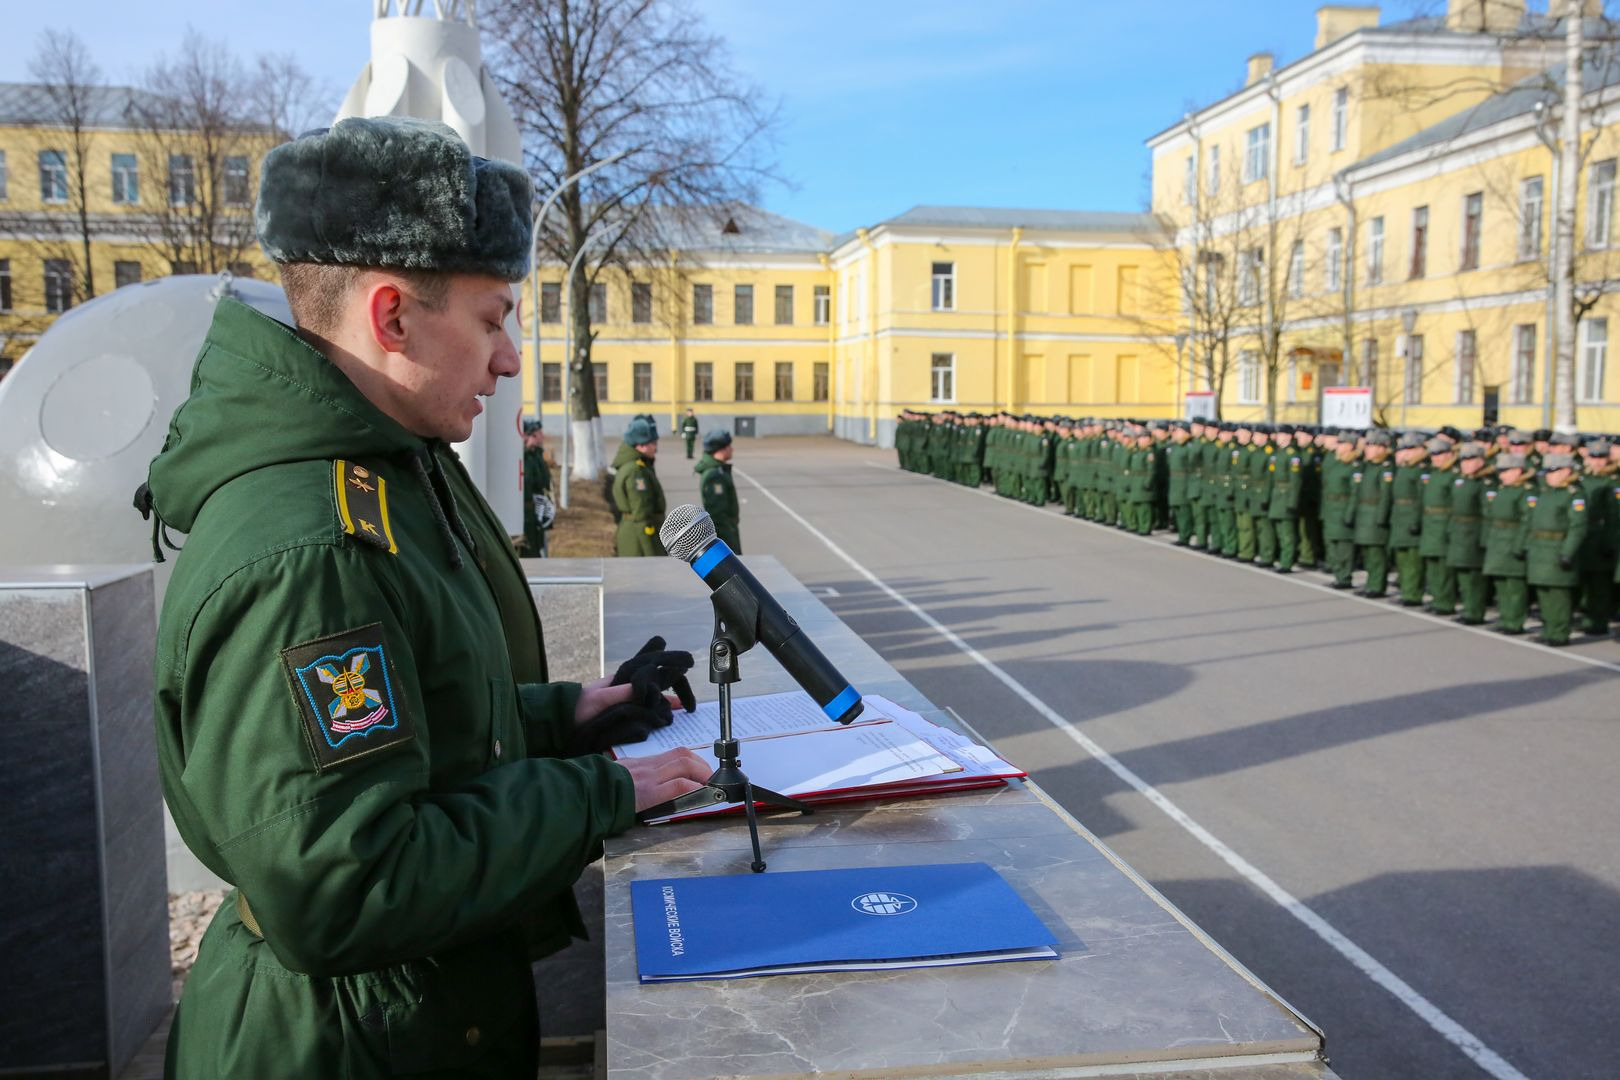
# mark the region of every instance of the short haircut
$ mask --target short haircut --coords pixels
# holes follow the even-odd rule
[[[300,327],[322,336],[329,336],[338,326],[352,291],[366,273],[373,273],[396,279],[403,284],[408,295],[429,310],[441,310],[447,302],[452,275],[441,272],[314,263],[286,263],[279,266],[283,287],[296,324]]]

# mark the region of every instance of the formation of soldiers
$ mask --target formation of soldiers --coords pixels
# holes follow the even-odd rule
[[[1335,587],[1373,598],[1386,596],[1469,625],[1483,625],[1494,605],[1498,632],[1523,635],[1533,599],[1543,623],[1538,641],[1555,646],[1569,644],[1576,618],[1587,635],[1609,634],[1620,580],[1620,438],[1500,428],[1400,432],[1209,420],[1153,421],[906,411],[897,426],[896,445],[901,467],[1039,506],[1059,502],[1064,514],[1142,534],[1169,529],[1176,545],[1287,574],[1299,569],[1324,569]]]

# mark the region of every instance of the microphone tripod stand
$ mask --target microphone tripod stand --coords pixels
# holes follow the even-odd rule
[[[738,657],[756,644],[759,604],[738,579],[731,579],[710,595],[715,615],[714,631],[709,649],[709,680],[718,687],[720,737],[712,744],[718,766],[705,786],[650,808],[638,815],[643,821],[693,809],[741,801],[745,811],[753,853],[751,868],[756,874],[764,871],[767,865],[762,858],[755,803],[812,814],[814,807],[774,791],[753,785],[740,767],[739,744],[732,734],[731,687],[740,680]]]

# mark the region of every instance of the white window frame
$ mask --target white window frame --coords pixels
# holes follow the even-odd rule
[[[1423,335],[1419,334],[1406,335],[1403,371],[1403,402],[1408,405],[1422,405],[1424,346]]]
[[[1245,249],[1241,254],[1240,277],[1238,284],[1238,302],[1240,306],[1253,306],[1259,302],[1260,249]]]
[[[1608,337],[1608,321],[1606,317],[1586,317],[1580,324],[1580,349],[1576,383],[1577,401],[1584,403],[1601,403],[1604,399]]]
[[[1305,247],[1303,239],[1295,239],[1290,252],[1290,261],[1288,271],[1288,293],[1291,298],[1301,298],[1304,293],[1304,277]]]
[[[1603,249],[1608,247],[1612,230],[1616,171],[1616,160],[1612,158],[1595,162],[1588,169],[1587,225],[1586,246],[1590,249]]]
[[[1183,202],[1187,205],[1194,205],[1196,201],[1197,172],[1196,165],[1196,154],[1188,154],[1185,163],[1183,186]]]
[[[1521,180],[1519,203],[1519,228],[1517,250],[1518,258],[1522,260],[1537,259],[1540,255],[1542,244],[1542,216],[1544,209],[1544,186],[1543,177],[1538,175]]]
[[[251,163],[247,155],[230,155],[223,158],[221,189],[224,205],[239,207],[251,205],[254,197],[251,185]]]
[[[1471,327],[1457,330],[1454,347],[1454,376],[1453,395],[1455,404],[1474,404],[1477,367],[1477,334]]]
[[[1221,146],[1215,145],[1208,148],[1210,162],[1209,166],[1207,187],[1208,193],[1213,196],[1219,194],[1221,183]]]
[[[1369,285],[1377,285],[1383,283],[1383,268],[1385,253],[1385,229],[1383,215],[1369,220],[1369,234],[1367,264],[1367,281]]]
[[[1331,294],[1343,289],[1343,268],[1344,248],[1342,227],[1329,228],[1325,249],[1324,274],[1324,291]]]
[[[111,195],[113,203],[120,205],[131,205],[139,202],[139,162],[136,154],[119,152],[110,154]]]
[[[1345,148],[1347,137],[1348,115],[1348,88],[1342,86],[1335,91],[1333,111],[1333,134],[1332,147],[1333,151],[1339,151]]]
[[[1245,139],[1244,182],[1248,183],[1265,179],[1269,176],[1270,143],[1271,135],[1269,121],[1248,130]]]
[[[1481,266],[1483,237],[1483,192],[1466,193],[1462,199],[1459,227],[1459,272],[1477,270]],[[1469,234],[1470,204],[1477,202],[1478,211],[1477,221],[1478,226],[1471,238]]]
[[[821,326],[829,325],[831,318],[831,290],[829,286],[816,284],[813,288],[813,313],[814,325]]]
[[[1365,385],[1372,390],[1374,399],[1378,398],[1378,371],[1379,353],[1378,342],[1375,337],[1367,337],[1362,340],[1362,353],[1361,374]]]
[[[169,205],[173,207],[183,207],[196,203],[196,182],[195,159],[191,154],[169,154],[167,182]]]
[[[956,353],[932,353],[930,359],[930,403],[956,403]]]
[[[1537,355],[1537,323],[1516,324],[1511,338],[1510,377],[1509,396],[1512,404],[1526,405],[1534,403],[1535,385],[1535,370]]]
[[[0,149],[0,202],[8,201],[9,195],[9,174],[6,153],[5,149]]]
[[[933,261],[931,267],[931,311],[956,311],[956,265],[954,261]],[[947,268],[944,272],[940,271],[941,266]]]
[[[67,157],[64,151],[52,149],[46,149],[38,151],[41,202],[50,205],[59,205],[67,202],[69,188],[67,170]]]
[[[1301,104],[1296,111],[1295,143],[1294,147],[1293,162],[1296,166],[1303,166],[1308,161],[1309,143],[1310,109],[1309,104]]]
[[[1245,405],[1256,405],[1261,403],[1262,383],[1259,358],[1254,350],[1243,350],[1238,356],[1238,403]]]

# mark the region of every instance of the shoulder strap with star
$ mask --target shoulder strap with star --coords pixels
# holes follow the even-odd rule
[[[341,459],[333,461],[334,496],[339,517],[345,532],[358,540],[397,555],[399,550],[389,521],[387,486],[383,477],[361,465]]]

